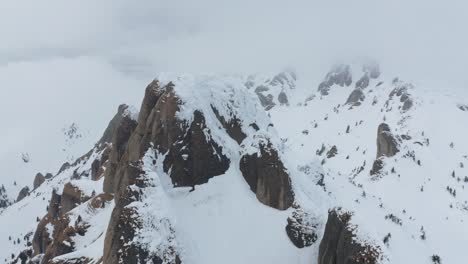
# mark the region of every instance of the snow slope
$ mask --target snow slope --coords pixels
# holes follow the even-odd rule
[[[317,95],[313,100],[306,102],[299,100],[292,107],[276,107],[270,113],[281,137],[287,139],[286,157],[298,167],[318,160],[322,163],[325,174],[324,183],[331,203],[355,212],[354,222],[363,236],[375,241],[382,247],[389,263],[431,263],[431,255],[439,255],[444,263],[463,263],[466,259],[463,249],[468,241],[468,235],[465,222],[468,216],[467,206],[468,193],[464,190],[467,183],[464,179],[468,172],[463,164],[466,163],[468,144],[466,136],[468,113],[458,108],[461,98],[444,94],[437,90],[414,87],[409,90],[416,103],[407,111],[397,108],[402,105],[398,98],[390,99],[390,94],[395,87],[402,84],[401,80],[393,84],[393,77],[380,76],[378,80],[371,80],[370,86],[363,90],[366,97],[361,106],[351,107],[344,104],[354,88],[354,84],[348,87],[333,86],[328,96]],[[370,171],[377,152],[376,138],[378,125],[383,122],[388,123],[395,135],[409,135],[411,140],[403,140],[400,144],[400,151],[396,156],[385,159],[385,166],[381,176],[370,176]],[[326,159],[326,153],[332,146],[337,146],[338,154],[334,157]],[[385,218],[391,214],[401,220],[401,225]],[[315,152],[321,149],[322,143],[326,147],[325,154],[319,155]],[[386,246],[382,241],[387,234],[392,234],[389,242]],[[403,157],[408,153],[414,153],[415,159]],[[447,191],[447,187],[456,190],[456,196]],[[349,124],[350,130],[346,132]]]

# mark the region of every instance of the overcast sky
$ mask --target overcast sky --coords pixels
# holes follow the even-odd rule
[[[94,141],[112,116],[119,103],[126,102],[138,105],[145,85],[158,71],[187,72],[256,72],[280,70],[292,66],[304,75],[323,77],[331,64],[369,57],[380,62],[382,70],[390,75],[398,75],[404,79],[440,87],[447,90],[468,87],[468,37],[466,33],[468,22],[468,5],[467,1],[397,0],[329,0],[325,1],[299,0],[238,0],[232,1],[210,0],[135,1],[115,0],[88,0],[74,1],[52,0],[0,0],[0,110],[3,114],[0,135],[0,167],[11,164],[11,157],[17,158],[19,152],[36,148],[47,154],[46,144],[60,143],[55,134],[67,123],[77,122],[85,129],[93,130],[90,136]]]
[[[86,0],[70,2],[57,0],[39,1],[2,1],[0,12],[0,60],[2,64],[23,61],[47,60],[56,57],[71,59],[83,56],[88,56],[112,65],[116,69],[129,72],[183,71],[187,72],[240,71],[244,72],[274,70],[287,66],[294,66],[302,69],[315,68],[342,60],[349,60],[363,56],[378,59],[384,68],[407,75],[428,76],[444,79],[453,78],[460,83],[468,80],[464,73],[467,65],[468,53],[468,38],[465,33],[468,22],[468,5],[466,1],[400,0],[332,0],[328,1],[294,0],[289,1],[263,0],[244,0],[228,1],[212,0],[134,1],[114,0],[102,1]]]

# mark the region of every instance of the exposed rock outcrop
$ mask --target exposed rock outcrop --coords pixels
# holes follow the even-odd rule
[[[399,150],[398,147],[398,142],[396,138],[392,133],[390,128],[388,124],[384,123],[381,123],[378,128],[377,137],[377,157],[375,158],[379,158],[383,156],[390,157],[394,156]]]
[[[334,67],[332,69],[326,76],[324,81],[319,85],[318,90],[322,95],[328,95],[330,90],[331,86],[336,85],[342,86],[347,86],[351,85],[352,81],[352,75],[350,66],[348,65],[341,64]]]
[[[457,105],[458,109],[460,109],[462,111],[468,111],[468,105],[460,104]]]
[[[237,116],[232,116],[230,120],[229,121],[218,113],[220,112],[213,106],[211,106],[211,107],[217,118],[223,126],[226,131],[227,131],[228,135],[232,138],[239,144],[247,137],[245,133],[243,131],[241,125],[241,120],[236,117]]]
[[[29,195],[29,192],[30,190],[28,186],[26,186],[22,188],[19,193],[17,197],[16,202],[18,202],[25,198],[25,197]]]
[[[393,80],[393,85],[396,87],[390,92],[389,97],[389,101],[388,99],[387,103],[395,97],[399,97],[401,105],[401,109],[404,113],[405,112],[411,108],[414,104],[414,101],[409,91],[409,90],[413,88],[413,84],[405,83],[397,79]]]
[[[261,104],[267,111],[274,107],[276,105],[274,101],[274,98],[272,94],[263,94],[268,91],[269,91],[269,88],[265,86],[258,86],[255,90],[255,92],[259,98]]]
[[[364,93],[361,88],[357,88],[353,90],[349,96],[346,102],[346,104],[348,104],[352,106],[359,106],[365,100],[365,96]]]
[[[111,120],[108,125],[101,138],[98,142],[98,146],[100,144],[108,143],[112,142],[113,138],[115,134],[119,128],[123,118],[129,116],[126,114],[126,110],[127,112],[129,107],[130,106],[123,104],[118,107],[118,111],[117,112]]]
[[[32,244],[33,248],[34,256],[41,254],[45,254],[42,263],[49,263],[48,261],[57,256],[72,252],[73,248],[73,242],[70,237],[75,236],[78,228],[69,226],[69,220],[66,213],[88,199],[78,188],[73,186],[71,183],[67,183],[64,187],[63,193],[61,196],[54,190],[49,204],[47,213],[39,223],[33,238]]]
[[[110,163],[110,159],[109,161],[110,155],[111,150],[112,152],[112,145],[107,145],[103,151],[100,158],[94,160],[91,166],[91,180],[97,180],[104,176],[106,169],[109,167]]]
[[[40,173],[37,173],[34,179],[33,186],[34,189],[38,188],[41,184],[45,182],[46,179],[44,175]]]
[[[356,85],[356,88],[364,89],[368,87],[369,85],[370,79],[368,74],[367,73],[365,74],[357,81],[355,87]]]
[[[112,144],[110,150],[103,155],[107,156],[108,160],[103,163],[104,157],[100,160],[95,160],[92,166],[92,179],[97,179],[100,174],[100,168],[107,162],[106,168],[104,172],[105,178],[104,177],[103,192],[114,193],[118,186],[119,182],[115,180],[117,174],[122,172],[117,171],[119,164],[125,155],[129,155],[125,153],[127,144],[131,134],[134,130],[137,124],[136,121],[127,116],[121,118],[115,130],[112,139]]]
[[[215,143],[212,139],[207,139],[205,133],[210,130],[206,127],[206,123],[202,112],[195,111],[193,120],[186,132],[180,135],[177,140],[170,149],[164,161],[164,169],[171,177],[174,186],[193,186],[205,183],[212,177],[224,174],[229,167],[230,161],[222,152],[222,148]]]
[[[326,155],[328,159],[335,157],[338,153],[338,149],[337,149],[336,145],[334,145],[327,151]]]
[[[279,86],[283,88],[285,88],[294,89],[296,85],[295,83],[296,79],[296,74],[294,71],[288,70],[289,71],[284,71],[274,76],[270,82],[270,85],[275,86]]]
[[[83,203],[90,199],[90,198],[83,194],[83,192],[77,187],[73,186],[73,184],[69,182],[69,183],[65,184],[62,195],[61,194],[60,209],[60,214],[64,214],[68,212],[74,208],[78,205]]]
[[[283,91],[281,92],[280,92],[278,96],[278,100],[281,105],[288,105],[289,103],[288,98],[285,92]]]
[[[349,224],[351,218],[351,214],[347,212],[342,212],[338,210],[330,210],[323,237],[320,244],[319,249],[318,264],[360,264],[364,263],[369,264],[377,264],[381,256],[381,252],[380,248],[370,245],[362,244],[354,240],[353,230]]]
[[[150,252],[144,247],[131,242],[135,236],[135,232],[142,226],[137,210],[131,207],[127,207],[130,203],[141,199],[141,193],[135,190],[147,187],[141,159],[149,148],[154,148],[156,153],[164,154],[163,169],[169,175],[174,186],[193,186],[205,183],[211,178],[223,174],[229,167],[230,161],[223,153],[222,148],[209,136],[211,132],[206,123],[205,117],[201,111],[194,111],[193,117],[189,122],[178,119],[176,114],[180,109],[181,102],[176,94],[172,82],[162,87],[158,81],[154,81],[146,89],[137,124],[124,146],[124,150],[117,158],[114,149],[111,154],[113,177],[109,179],[112,183],[107,185],[105,191],[115,193],[115,207],[107,230],[103,257],[104,263],[116,263],[120,261],[126,263],[145,263],[150,260],[160,263],[168,257],[159,255],[155,252]],[[236,119],[232,119],[230,123],[220,117],[219,113],[212,107],[214,113],[223,125],[229,127],[230,135],[239,142],[245,137]],[[177,252],[173,251],[166,254],[172,255],[171,262],[180,263]],[[118,148],[121,144],[116,144],[113,138],[113,144]]]
[[[294,245],[299,248],[302,248],[310,246],[317,240],[317,230],[318,225],[313,222],[313,220],[309,214],[305,212],[300,208],[296,208],[292,215],[293,216],[288,217],[287,221],[288,223],[286,227],[286,232],[289,238]]]
[[[6,190],[3,184],[2,186],[1,184],[0,189],[0,209],[9,206],[11,203],[7,195]]]
[[[395,155],[395,154],[399,152],[399,146],[397,138],[392,134],[389,126],[385,123],[381,123],[378,128],[377,137],[377,150],[376,159],[373,164],[370,174],[373,175],[378,174],[384,166],[383,157],[391,157]]]
[[[279,73],[270,79],[263,79],[257,84],[254,76],[249,77],[245,85],[249,89],[255,87],[255,92],[259,99],[261,104],[267,111],[277,105],[289,105],[288,95],[288,91],[296,88],[296,72],[288,70]]]
[[[251,190],[256,194],[258,200],[264,204],[277,209],[284,210],[288,209],[292,204],[294,200],[294,196],[289,176],[278,154],[277,150],[272,147],[271,143],[263,144],[262,142],[259,147],[260,149],[259,153],[247,154],[242,157],[240,163],[240,169]]]

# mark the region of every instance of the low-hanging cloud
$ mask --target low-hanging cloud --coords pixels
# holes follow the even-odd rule
[[[47,1],[18,1],[5,3],[0,12],[0,30],[3,36],[0,45],[3,63],[21,60],[34,60],[57,56],[66,57],[93,56],[111,63],[118,69],[131,72],[145,71],[152,74],[157,71],[211,72],[216,71],[253,71],[274,70],[287,66],[313,69],[342,60],[350,60],[360,57],[374,58],[390,70],[418,78],[427,76],[466,83],[463,73],[468,57],[468,38],[464,36],[464,27],[467,23],[468,4],[462,1],[404,1],[400,0],[314,1],[295,0],[291,1],[261,0],[218,1],[212,0],[190,1],[186,0],[168,1],[91,1],[67,2],[51,0]]]

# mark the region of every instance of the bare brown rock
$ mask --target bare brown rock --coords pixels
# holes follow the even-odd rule
[[[61,194],[60,209],[60,214],[64,214],[68,212],[74,208],[78,205],[83,203],[90,199],[90,197],[88,197],[77,187],[73,186],[73,184],[69,182],[69,183],[65,184],[62,195]]]
[[[121,119],[113,135],[112,143],[111,147],[106,155],[108,159],[104,161],[104,159],[95,162],[92,167],[92,171],[95,171],[95,177],[91,177],[96,179],[98,178],[101,170],[105,175],[103,187],[104,192],[114,193],[118,187],[119,181],[118,175],[122,172],[117,171],[119,163],[129,154],[125,153],[129,138],[137,125],[135,121],[130,118],[131,117],[126,116]],[[103,170],[104,164],[106,164],[106,168],[104,172]]]
[[[361,244],[355,241],[353,231],[350,226],[349,222],[352,216],[348,213],[335,210],[331,210],[329,213],[327,222],[322,240],[319,247],[319,251],[318,264],[377,264],[381,256],[381,251],[378,247],[370,245]]]
[[[118,107],[118,111],[117,112],[109,123],[101,138],[98,142],[97,145],[108,143],[111,143],[115,133],[118,128],[120,124],[122,119],[126,116],[124,112],[128,110],[128,105],[123,104]]]
[[[268,145],[260,144],[260,154],[256,153],[252,154],[247,154],[242,157],[240,163],[240,169],[251,190],[256,194],[258,200],[264,204],[280,210],[286,210],[291,206],[294,200],[294,196],[289,176],[278,155],[277,151],[272,146],[270,142]]]

